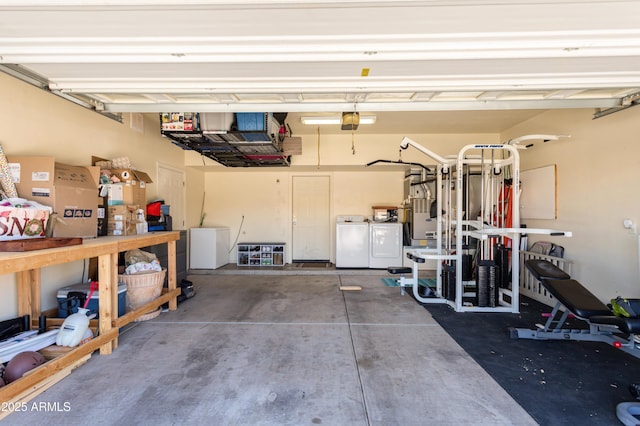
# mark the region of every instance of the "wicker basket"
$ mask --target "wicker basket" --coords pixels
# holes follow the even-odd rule
[[[134,320],[134,322],[142,322],[150,320],[155,318],[160,315],[162,311],[162,307],[159,307],[158,309],[154,311],[150,311],[150,312],[139,317]]]
[[[119,282],[125,283],[127,287],[126,299],[127,301],[127,310],[131,311],[135,310],[159,297],[161,295],[166,273],[166,268],[159,272],[151,272],[127,275],[123,274],[118,276]]]

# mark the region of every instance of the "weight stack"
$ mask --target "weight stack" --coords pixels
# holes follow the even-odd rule
[[[482,307],[496,307],[497,293],[496,277],[497,268],[493,260],[483,260],[478,262],[477,275],[477,306]]]
[[[469,254],[462,254],[461,258],[462,260],[462,280],[465,281],[470,281],[473,279],[472,256]]]
[[[455,261],[454,264],[450,264],[444,265],[443,272],[442,271],[443,279],[443,295],[447,300],[454,301],[456,297],[456,272]]]
[[[499,244],[494,247],[494,257],[498,271],[497,283],[499,288],[509,288],[509,278],[510,280],[509,269],[510,269],[509,260],[511,249],[501,244]]]

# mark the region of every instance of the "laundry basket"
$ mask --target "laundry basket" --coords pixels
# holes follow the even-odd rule
[[[119,282],[125,283],[127,287],[126,299],[127,301],[127,310],[132,311],[141,307],[157,298],[161,295],[167,269],[163,268],[160,272],[149,272],[133,274],[121,274],[118,276]],[[140,321],[148,320],[157,317],[161,311],[161,307],[156,310],[148,313],[139,318]]]

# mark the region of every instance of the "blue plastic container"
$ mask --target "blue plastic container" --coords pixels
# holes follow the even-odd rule
[[[57,294],[58,308],[58,318],[65,318],[72,314],[77,312],[80,306],[78,300],[74,300],[67,304],[67,296],[69,292],[78,292],[85,293],[85,299],[90,292],[90,283],[82,283],[59,289]],[[119,283],[118,288],[118,316],[123,316],[126,312],[126,285],[123,283]],[[99,297],[97,289],[92,295],[87,308],[91,313],[95,312],[97,315],[99,308]]]
[[[265,113],[236,113],[237,127],[239,132],[248,131],[265,131]]]

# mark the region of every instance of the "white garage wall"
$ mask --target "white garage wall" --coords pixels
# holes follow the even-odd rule
[[[335,216],[343,214],[358,214],[371,217],[373,205],[400,205],[403,197],[404,168],[393,165],[364,166],[368,163],[377,159],[399,160],[399,145],[404,135],[355,135],[356,156],[351,153],[351,131],[332,134],[322,134],[320,142],[320,167],[318,167],[318,144],[316,135],[303,137],[303,155],[292,157],[292,168],[279,170],[252,168],[229,169],[211,166],[205,176],[205,226],[229,226],[232,240],[265,242],[272,241],[283,241],[291,245],[291,187],[292,175],[327,175],[331,177],[332,243],[331,261],[335,261]],[[432,135],[406,135],[441,155],[456,154],[463,145],[474,143],[495,143],[499,141],[499,134],[472,134]],[[432,164],[431,160],[413,148],[402,152],[402,161]],[[190,158],[189,162],[195,167],[204,167],[202,159]],[[230,262],[235,262],[236,252],[234,248],[230,254]],[[291,262],[291,254],[287,253],[287,262]],[[240,224],[244,214],[244,222],[240,230]],[[210,164],[208,159],[204,164]]]
[[[619,295],[627,297],[640,297],[640,283],[638,259],[638,236],[623,228],[623,218],[631,218],[636,222],[640,221],[640,193],[637,188],[640,182],[640,108],[631,108],[593,121],[593,110],[560,110],[542,114],[505,132],[504,140],[526,134],[566,134],[572,137],[546,143],[536,142],[533,148],[521,153],[521,169],[525,170],[552,164],[557,164],[558,204],[558,220],[529,220],[524,222],[531,227],[563,229],[574,232],[572,238],[548,237],[542,238],[565,246],[565,257],[572,259],[577,263],[573,273],[574,277],[605,302]]]
[[[237,237],[239,242],[259,242],[284,241],[291,248],[292,209],[291,188],[293,176],[308,176],[313,174],[308,172],[264,172],[247,171],[238,173],[206,173],[205,226],[228,226],[231,231],[232,244]],[[334,228],[334,219],[336,214],[361,214],[367,216],[371,215],[371,206],[382,200],[386,200],[385,204],[399,204],[402,200],[402,179],[405,173],[396,171],[371,173],[331,171],[312,173],[316,175],[330,176],[331,186],[332,233]],[[236,252],[234,247],[230,254],[230,262],[235,263]],[[286,261],[291,263],[291,253],[287,252]],[[333,247],[330,258],[334,259]]]

